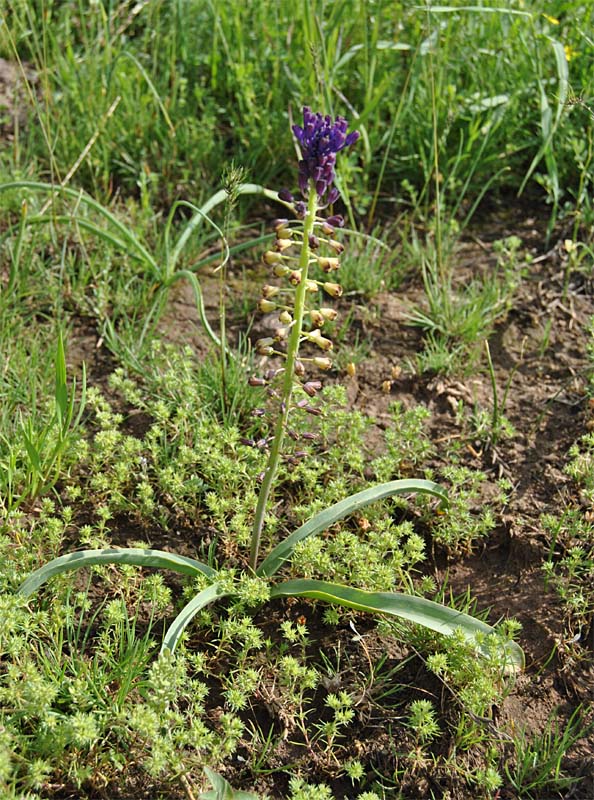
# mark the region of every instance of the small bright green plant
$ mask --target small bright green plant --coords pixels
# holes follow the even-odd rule
[[[35,571],[21,586],[20,593],[28,597],[51,577],[75,568],[110,563],[166,568],[201,579],[201,588],[174,620],[164,636],[162,654],[173,653],[189,623],[202,608],[228,595],[247,608],[260,605],[268,599],[299,597],[316,599],[359,611],[397,617],[444,634],[460,633],[480,650],[487,650],[495,630],[485,623],[459,611],[418,596],[393,592],[367,591],[338,583],[313,579],[295,579],[274,583],[270,580],[291,559],[297,545],[371,503],[396,495],[420,493],[437,497],[445,507],[448,499],[438,485],[428,480],[394,480],[365,489],[317,513],[280,542],[260,561],[260,550],[267,521],[269,506],[281,461],[291,467],[307,459],[307,442],[316,434],[298,433],[302,426],[293,423],[306,415],[318,419],[324,412],[317,397],[322,384],[309,370],[331,368],[332,341],[321,333],[325,322],[338,314],[318,297],[339,297],[343,289],[331,279],[339,266],[343,245],[335,239],[336,229],[344,225],[341,216],[322,217],[320,211],[339,197],[334,185],[336,154],[356,141],[358,132],[347,133],[347,120],[313,113],[305,107],[303,126],[292,127],[303,154],[299,166],[299,186],[303,199],[296,200],[284,189],[277,198],[296,214],[296,221],[282,219],[275,222],[276,241],[263,259],[283,285],[265,284],[259,306],[263,313],[277,312],[279,324],[273,335],[256,341],[256,350],[261,356],[274,358],[276,366],[250,378],[252,385],[267,388],[271,410],[262,409],[261,416],[271,415],[270,432],[245,443],[268,453],[266,468],[259,477],[261,483],[251,533],[249,568],[240,576],[174,553],[142,548],[86,550],[61,556]],[[510,641],[504,647],[503,660],[509,670],[523,666],[522,650]],[[176,245],[169,264],[172,269],[186,236],[192,231],[190,224]]]

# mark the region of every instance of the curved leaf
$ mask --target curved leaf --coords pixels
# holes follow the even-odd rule
[[[171,624],[166,632],[161,649],[162,654],[166,649],[173,653],[183,632],[192,619],[203,607],[217,599],[226,596],[231,593],[223,589],[221,584],[213,583],[197,594],[193,598],[182,610]]]
[[[448,505],[447,495],[437,484],[431,481],[418,479],[403,479],[380,484],[357,493],[321,511],[292,533],[272,550],[256,570],[256,574],[261,577],[273,575],[291,556],[297,543],[310,536],[326,529],[339,520],[363,507],[382,499],[398,494],[419,493],[429,494],[439,498],[443,507]]]
[[[372,592],[323,581],[308,579],[295,579],[272,587],[270,597],[306,597],[320,600],[361,611],[375,614],[380,613],[401,618],[423,626],[442,634],[450,635],[457,630],[461,630],[469,641],[476,643],[477,635],[492,635],[496,632],[490,625],[469,615],[425,598],[400,593]],[[510,671],[524,668],[525,662],[523,651],[516,643],[510,641],[505,644],[505,654],[506,668]],[[485,650],[484,646],[478,643],[478,650]]]
[[[177,572],[193,576],[202,574],[212,578],[216,573],[214,569],[194,559],[159,550],[136,548],[117,549],[113,548],[78,551],[61,556],[49,562],[31,574],[20,587],[19,594],[29,596],[49,579],[64,572],[80,568],[103,564],[128,564],[143,567],[170,569]]]

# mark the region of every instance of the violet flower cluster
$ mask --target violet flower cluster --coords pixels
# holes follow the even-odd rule
[[[303,126],[293,125],[292,130],[300,145],[302,157],[299,163],[299,187],[304,198],[308,195],[310,181],[314,182],[320,206],[329,205],[338,200],[339,192],[333,185],[335,178],[335,167],[337,153],[357,141],[360,135],[357,130],[347,134],[348,123],[345,118],[339,116],[333,121],[329,115],[324,116],[319,113],[314,113],[306,105],[303,109]]]

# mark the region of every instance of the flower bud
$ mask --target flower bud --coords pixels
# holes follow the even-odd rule
[[[280,292],[280,288],[276,286],[270,285],[264,285],[262,288],[262,296],[266,299],[271,298],[275,296]]]
[[[319,286],[317,282],[313,280],[307,280],[306,287],[306,291],[312,293],[316,292],[319,290]]]
[[[304,432],[301,438],[305,440],[314,441],[318,439],[319,438],[317,434],[310,432]]]
[[[282,253],[293,245],[293,243],[290,239],[286,238],[276,238],[274,245],[274,250]]]
[[[295,430],[291,429],[287,429],[287,435],[292,439],[295,441],[298,441],[300,437],[299,436],[299,435]]]
[[[248,379],[248,384],[252,387],[261,387],[266,385],[266,379],[253,375]]]
[[[255,345],[257,353],[261,355],[271,355],[274,351],[272,346],[274,343],[274,339],[271,337],[266,337],[256,341]]]
[[[329,358],[325,357],[313,357],[313,364],[319,369],[324,370],[329,370],[332,366],[332,362]]]
[[[261,450],[265,449],[266,448],[268,443],[268,439],[266,438],[262,438],[255,442],[255,447]]]
[[[303,384],[302,388],[310,397],[314,397],[317,393],[322,387],[321,381],[309,381]]]
[[[301,270],[291,270],[288,279],[290,283],[294,286],[301,284],[302,274]]]
[[[300,220],[304,218],[307,210],[307,206],[305,202],[301,201],[297,201],[294,205],[294,209],[296,214]]]
[[[326,321],[323,315],[317,310],[310,310],[309,315],[312,323],[315,327],[320,328],[324,325],[325,321]]]
[[[296,376],[301,377],[305,374],[305,367],[302,361],[297,360],[295,363],[294,368],[294,372]]]
[[[286,189],[281,189],[278,193],[278,197],[281,201],[289,203],[293,202],[294,198],[290,191]]]
[[[289,311],[285,310],[281,311],[278,318],[280,322],[284,325],[289,325],[293,320],[293,318]]]
[[[242,445],[250,447],[254,447],[256,443],[254,439],[246,438],[241,436],[239,440]]]
[[[271,369],[267,370],[264,374],[264,379],[265,377],[266,381],[271,381],[275,379],[279,373],[281,373],[285,370],[281,369]]]
[[[322,336],[320,330],[315,330],[311,332],[306,334],[307,339],[315,344],[323,350],[328,350],[332,349],[333,343],[328,339]]]
[[[283,277],[292,271],[287,266],[281,263],[279,263],[274,266],[273,272],[276,277]]]
[[[293,230],[286,225],[282,226],[276,227],[276,232],[278,239],[283,240],[291,239],[293,236]]]
[[[280,253],[273,251],[266,251],[262,257],[264,262],[268,265],[273,265],[278,264],[282,261],[282,257]]]
[[[319,309],[319,312],[324,319],[325,320],[332,321],[336,319],[338,312],[332,308],[324,307]]]
[[[338,269],[340,265],[339,258],[319,257],[318,262],[320,267],[323,271],[328,273]]]
[[[341,296],[343,291],[341,286],[335,283],[325,282],[323,286],[324,291],[333,297],[337,298]]]
[[[251,415],[253,417],[261,417],[265,416],[266,412],[267,411],[263,408],[257,408],[252,410]]]
[[[345,248],[343,244],[333,239],[328,240],[328,245],[339,255],[343,252]]]
[[[321,229],[324,234],[328,236],[334,234],[335,230],[333,226],[326,221],[324,221],[321,226]]]
[[[286,218],[278,218],[274,220],[273,221],[272,225],[275,231],[276,231],[280,228],[284,227],[288,225],[288,219]]]
[[[353,362],[349,362],[346,367],[347,374],[351,377],[354,377],[356,374],[356,367],[354,363]]]
[[[266,299],[261,299],[258,304],[258,310],[262,313],[269,313],[273,311],[277,308],[276,304]]]
[[[280,327],[275,329],[275,341],[282,342],[286,340],[288,335],[288,327]]]
[[[333,215],[328,217],[326,221],[327,224],[334,227],[340,228],[344,227],[344,218],[340,215]]]
[[[382,383],[381,388],[382,392],[388,394],[391,392],[392,386],[392,381],[390,380],[384,380]]]
[[[319,408],[310,405],[306,405],[305,407],[304,405],[304,410],[308,413],[315,416],[320,416],[322,412]]]
[[[320,244],[318,237],[313,234],[310,234],[308,239],[309,247],[314,250],[319,248]]]

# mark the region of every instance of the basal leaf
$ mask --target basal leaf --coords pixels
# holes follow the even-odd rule
[[[46,581],[55,576],[71,570],[104,564],[126,564],[144,567],[167,569],[187,575],[196,575],[203,574],[210,578],[216,574],[214,569],[194,559],[159,550],[136,548],[117,549],[112,547],[103,549],[78,551],[61,556],[49,562],[31,574],[20,587],[19,593],[28,596],[38,590]]]
[[[428,628],[442,634],[450,635],[460,629],[468,640],[476,644],[479,650],[484,650],[486,646],[476,639],[495,634],[494,628],[484,622],[457,610],[421,597],[399,593],[371,592],[351,587],[313,579],[295,579],[272,587],[270,597],[306,597],[323,601],[364,612],[398,617]],[[506,666],[510,672],[522,669],[525,663],[523,651],[516,643],[510,641],[505,644]]]
[[[310,536],[326,529],[339,520],[372,503],[388,497],[401,494],[420,493],[430,494],[440,499],[442,507],[448,504],[447,496],[444,491],[439,485],[431,481],[418,479],[405,479],[392,481],[374,486],[353,495],[333,505],[317,514],[292,533],[272,550],[256,570],[257,575],[263,577],[272,575],[282,566],[284,562],[290,559],[297,543]]]

